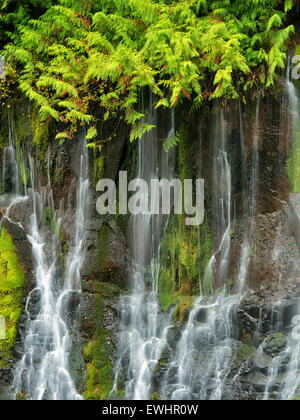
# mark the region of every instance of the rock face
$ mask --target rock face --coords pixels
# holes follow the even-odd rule
[[[15,362],[22,355],[21,338],[21,332],[24,327],[23,321],[22,310],[24,309],[26,298],[32,286],[32,264],[31,249],[25,233],[20,225],[15,224],[6,218],[1,221],[0,250],[0,314],[5,317],[6,325],[6,339],[0,341],[0,399],[7,399],[11,398],[10,388],[13,377],[12,372]]]
[[[32,257],[32,253],[31,246],[28,240],[25,232],[21,225],[11,222],[9,219],[5,218],[2,221],[2,227],[6,229],[6,230],[10,235],[14,243],[16,250],[20,263],[23,267],[28,279],[32,278],[33,264]],[[33,284],[27,284],[28,289],[27,290],[31,288]]]
[[[230,102],[224,112],[228,146],[227,155],[231,170],[231,207],[230,258],[228,272],[224,278],[208,278],[205,272],[211,257],[215,252],[217,262],[221,257],[218,249],[220,240],[216,218],[214,194],[219,192],[213,180],[213,164],[217,152],[213,143],[216,109],[190,115],[184,107],[176,111],[176,128],[181,138],[175,152],[176,160],[175,175],[182,179],[205,178],[205,222],[198,228],[186,227],[181,217],[172,217],[162,235],[159,292],[162,309],[167,310],[174,306],[174,325],[170,332],[170,349],[163,354],[154,376],[154,398],[159,398],[159,387],[170,360],[170,352],[174,352],[195,299],[201,292],[208,295],[224,288],[235,293],[238,287],[243,245],[251,229],[251,240],[247,270],[245,294],[240,305],[236,310],[235,329],[238,335],[231,338],[234,352],[230,371],[223,395],[223,399],[262,399],[267,388],[271,369],[275,359],[286,347],[292,320],[298,309],[300,266],[299,262],[300,244],[299,197],[295,194],[290,201],[290,187],[286,169],[291,144],[290,131],[291,118],[286,97],[281,95],[280,99],[269,96],[260,98],[259,107],[248,105],[245,110],[239,103]],[[120,328],[119,297],[130,289],[131,260],[128,242],[128,216],[100,216],[96,211],[96,184],[102,177],[118,181],[118,170],[127,170],[129,178],[135,178],[138,148],[127,141],[127,131],[122,126],[116,139],[105,144],[102,150],[90,153],[90,209],[87,218],[85,261],[82,270],[82,296],[73,295],[70,312],[81,307],[81,319],[72,327],[74,336],[70,366],[77,388],[87,399],[122,398],[122,394],[110,394],[113,382],[113,370],[117,356],[118,333]],[[35,158],[41,163],[40,184],[48,186],[47,172],[43,166],[46,160],[51,162],[49,170],[52,184],[55,208],[64,208],[59,250],[63,264],[74,222],[76,179],[78,172],[78,141],[74,140],[60,145],[53,141],[48,155],[42,149]],[[31,200],[17,203],[10,209],[9,218],[2,219],[2,225],[11,237],[20,263],[26,276],[22,306],[33,285],[31,249],[27,237],[32,209]],[[0,367],[0,399],[11,381],[11,368],[16,358],[23,354],[18,334],[15,344],[13,356],[4,367]],[[31,319],[35,318],[40,306],[39,292],[32,292],[28,309]],[[270,388],[272,398],[276,399],[283,379],[279,377],[278,381]],[[257,177],[255,202],[251,203],[253,175]],[[6,172],[5,191],[11,193],[9,168]],[[25,320],[24,314],[19,317],[19,332],[24,334]],[[159,119],[163,133],[168,125],[165,120],[166,115],[160,114]],[[205,323],[206,312],[198,313],[196,322]],[[257,173],[253,173],[253,160],[257,153]],[[0,215],[4,215],[2,203],[5,197],[0,196]],[[4,152],[0,147],[0,174]],[[50,214],[45,214],[46,224],[54,217]],[[282,360],[281,370],[286,370],[287,360]],[[123,389],[125,384],[118,384],[118,389]]]
[[[85,398],[91,400],[107,399],[112,391],[114,378],[113,373],[113,368],[116,362],[116,352],[118,341],[119,322],[118,303],[119,295],[125,292],[113,283],[104,282],[100,281],[87,282],[83,284],[82,309],[82,326],[81,328],[84,351],[84,360],[86,367],[86,381],[82,383]]]

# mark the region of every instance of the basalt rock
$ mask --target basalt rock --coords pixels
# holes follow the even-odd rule
[[[7,231],[10,235],[14,243],[17,255],[27,277],[26,289],[27,293],[32,287],[33,275],[32,277],[33,268],[32,253],[31,246],[28,240],[25,232],[21,225],[11,222],[9,219],[5,218],[2,221],[2,225]]]

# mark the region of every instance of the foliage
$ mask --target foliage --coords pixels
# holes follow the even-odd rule
[[[287,172],[290,180],[291,186],[293,193],[297,194],[300,193],[300,129],[298,126],[295,133],[295,137],[293,145],[292,144],[290,155],[288,161],[287,168]]]
[[[56,0],[35,0],[19,1],[5,0],[1,8],[0,25],[5,28],[0,40],[5,47],[5,54],[9,62],[21,71],[18,75],[19,86],[29,99],[38,105],[42,121],[53,119],[65,124],[67,128],[56,137],[62,141],[73,136],[78,125],[90,125],[88,136],[91,141],[101,143],[95,119],[92,115],[91,107],[96,104],[103,120],[123,118],[132,126],[131,140],[138,138],[151,127],[143,122],[143,115],[138,106],[141,89],[149,88],[156,97],[157,106],[173,107],[184,100],[190,101],[193,109],[198,108],[204,100],[216,98],[235,98],[244,91],[262,84],[268,87],[274,84],[278,71],[284,67],[286,42],[293,31],[293,26],[285,25],[287,12],[293,7],[293,0],[177,0]]]
[[[172,137],[168,137],[163,143],[163,146],[166,153],[168,153],[170,149],[178,144],[180,140],[179,135],[177,132],[176,135]]]

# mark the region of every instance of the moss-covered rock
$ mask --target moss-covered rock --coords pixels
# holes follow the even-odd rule
[[[23,307],[22,302],[23,290],[25,283],[25,275],[24,270],[20,264],[14,245],[12,238],[4,227],[2,227],[0,239],[0,316],[5,318],[6,326],[6,339],[0,341],[0,350],[2,354],[2,359],[0,362],[0,366],[6,365],[9,358],[11,357],[17,334],[17,326]]]
[[[181,325],[188,320],[188,317],[189,313],[193,306],[193,301],[194,301],[193,297],[186,297],[181,300],[179,304],[178,304],[174,313],[174,322],[178,321],[180,325]]]
[[[280,333],[271,333],[266,339],[263,345],[263,349],[266,354],[272,357],[276,357],[279,353],[283,351],[287,346],[288,339],[287,338],[284,334]]]
[[[289,156],[287,168],[288,174],[290,180],[292,192],[297,194],[300,193],[300,128],[298,128],[294,142],[291,148],[290,154]]]
[[[207,218],[204,223],[198,227],[190,227],[185,225],[184,217],[178,216],[172,216],[168,224],[165,229],[161,245],[161,266],[158,291],[161,303],[162,309],[166,311],[181,297],[199,296],[199,294],[208,295],[211,291],[211,285],[204,274],[211,255],[211,240],[209,224]]]
[[[99,154],[99,156],[95,150],[94,155],[94,171],[93,176],[94,184],[95,188],[99,180],[101,180],[104,176],[104,170],[105,158],[103,154]]]
[[[240,369],[243,363],[244,363],[252,356],[256,353],[256,348],[252,346],[246,344],[240,343],[237,347],[233,353],[232,358],[231,370]]]
[[[119,288],[109,283],[94,282],[94,293],[89,296],[89,301],[88,310],[84,313],[83,327],[85,334],[89,340],[84,349],[84,360],[86,364],[86,389],[84,393],[85,400],[100,400],[107,399],[113,387],[113,362],[114,346],[112,340],[112,325],[108,326],[107,321],[109,310],[108,305],[111,306],[113,302],[117,300],[121,292]]]

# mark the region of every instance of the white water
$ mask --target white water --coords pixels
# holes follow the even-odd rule
[[[73,240],[71,244],[67,259],[66,271],[64,276],[58,271],[58,252],[59,240],[54,233],[42,227],[42,216],[46,207],[51,209],[54,215],[53,193],[50,186],[50,179],[46,188],[40,190],[39,182],[32,158],[30,158],[30,168],[32,189],[33,211],[28,239],[31,243],[34,261],[36,288],[29,294],[26,305],[27,321],[26,335],[24,339],[24,356],[17,366],[14,381],[15,392],[25,394],[27,399],[38,400],[70,400],[81,399],[75,388],[69,369],[69,355],[71,343],[71,339],[69,331],[70,321],[67,316],[71,303],[72,296],[81,292],[80,271],[84,256],[85,218],[87,212],[89,183],[88,178],[88,160],[85,143],[83,141],[80,162],[80,176],[78,182],[76,214],[75,218]],[[38,294],[40,309],[35,319],[31,319],[29,308],[32,298]],[[57,227],[61,220],[57,216]]]
[[[165,375],[162,391],[164,399],[221,399],[223,389],[229,370],[234,343],[235,331],[233,324],[234,309],[238,301],[237,296],[231,297],[222,292],[216,299],[207,299],[200,297],[195,301],[193,309],[190,313],[189,318],[179,341],[173,358]],[[219,111],[217,116],[212,135],[213,145],[213,189],[214,193],[213,202],[214,218],[215,222],[214,231],[219,243],[216,253],[212,257],[205,275],[214,279],[219,286],[228,280],[228,272],[230,253],[231,216],[231,168],[228,161],[227,152],[227,122],[224,116],[224,111]]]
[[[264,397],[265,400],[269,399],[277,385],[278,396],[283,400],[291,400],[295,395],[299,395],[300,379],[300,343],[299,339],[294,339],[291,332],[288,339],[288,345],[286,349],[273,360],[268,372],[268,382],[265,390]],[[289,110],[292,122],[291,127],[291,136],[294,142],[300,129],[300,105],[297,91],[291,79],[291,61],[290,59],[287,67],[286,88],[286,93],[288,97],[289,105]],[[279,299],[274,308],[274,312],[282,310],[282,303],[279,295]],[[277,265],[282,258],[275,249],[275,253],[274,257],[277,261]],[[300,315],[300,302],[298,308],[296,315]]]
[[[117,390],[118,382],[122,367],[125,375],[125,399],[142,400],[149,399],[152,392],[152,380],[155,368],[163,352],[167,347],[168,330],[171,325],[172,314],[166,315],[161,313],[158,295],[158,279],[160,266],[159,259],[159,244],[166,217],[162,215],[154,215],[150,214],[131,216],[129,231],[131,235],[130,241],[133,259],[133,271],[132,275],[133,291],[131,295],[123,297],[121,303],[122,318],[121,316],[120,359],[117,364],[115,379],[112,395]],[[154,128],[150,133],[145,135],[139,144],[138,167],[138,177],[145,180],[150,184],[151,179],[158,178],[169,178],[172,173],[172,152],[166,153],[157,139],[157,132]],[[156,112],[150,102],[150,111],[146,119],[149,124],[156,125]],[[172,112],[169,138],[175,135],[174,115]]]
[[[249,226],[246,230],[241,253],[241,261],[234,288],[238,294],[231,295],[226,292],[226,284],[229,279],[229,269],[231,246],[231,236],[234,223],[232,219],[232,169],[229,162],[228,137],[230,127],[225,116],[225,112],[218,109],[211,140],[213,151],[212,183],[213,199],[213,223],[212,230],[215,236],[216,251],[211,258],[205,275],[210,278],[215,292],[219,289],[217,294],[211,298],[200,297],[194,302],[194,306],[177,346],[174,356],[165,375],[162,393],[164,398],[176,400],[181,399],[219,400],[225,396],[232,397],[232,386],[228,377],[236,348],[238,336],[236,320],[236,311],[242,298],[246,283],[250,258],[250,245],[253,239],[254,221],[258,190],[257,184],[259,172],[258,130],[259,105],[258,101],[253,132],[253,152],[251,180],[250,188],[247,187],[247,181],[244,181],[245,187],[242,206],[246,217],[251,219]],[[245,146],[242,113],[240,108],[241,152],[243,159]],[[243,178],[247,179],[246,169],[243,168]]]

